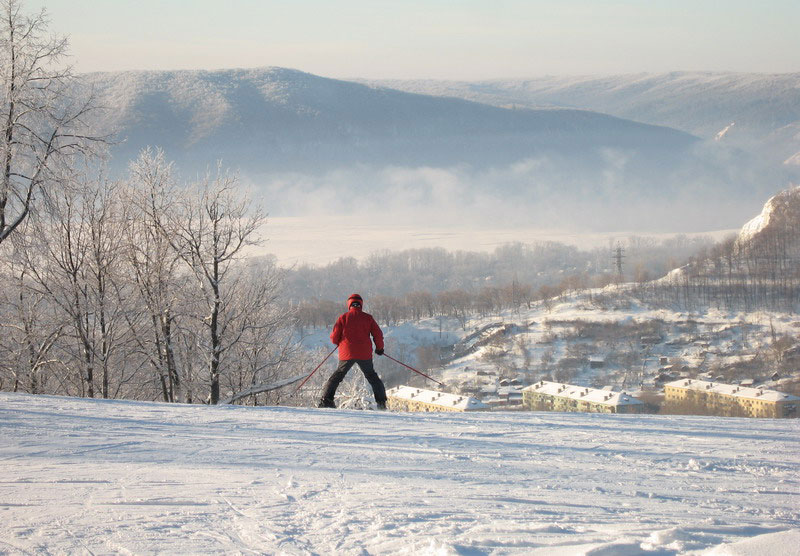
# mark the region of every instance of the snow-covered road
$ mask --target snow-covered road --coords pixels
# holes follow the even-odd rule
[[[544,413],[414,414],[280,408],[207,407],[0,394],[0,553],[65,553],[420,554],[716,554],[797,553],[800,535],[800,420],[760,420],[673,416],[624,416]]]

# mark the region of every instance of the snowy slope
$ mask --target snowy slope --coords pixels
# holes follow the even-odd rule
[[[765,369],[755,365],[772,347],[774,334],[796,339],[800,321],[795,313],[724,311],[712,308],[690,312],[666,308],[651,308],[630,296],[623,285],[602,290],[585,290],[559,302],[533,304],[531,308],[469,319],[463,330],[455,319],[444,320],[444,341],[436,341],[438,320],[421,321],[416,336],[395,327],[386,327],[385,335],[393,350],[402,345],[408,354],[418,345],[449,345],[453,337],[460,341],[471,333],[486,329],[490,332],[504,326],[506,333],[479,336],[470,351],[455,349],[458,358],[445,361],[443,367],[429,369],[434,377],[445,382],[454,393],[477,394],[471,389],[495,386],[499,378],[521,376],[527,383],[554,378],[577,385],[592,387],[612,386],[617,390],[660,387],[655,382],[666,365],[676,372],[724,374],[727,380],[736,382],[750,378],[771,388],[782,389],[785,382],[800,379],[799,372],[781,373],[775,382],[769,379],[776,369],[765,363]],[[639,338],[654,331],[660,337],[656,344],[643,346]],[[321,346],[325,339],[322,333],[309,337],[308,345]],[[603,361],[601,368],[593,368],[589,361]],[[568,379],[558,379],[568,368],[571,372]],[[427,329],[429,333],[426,344],[421,333]]]
[[[739,242],[748,241],[772,229],[777,232],[781,229],[788,229],[790,225],[797,226],[800,221],[800,187],[795,187],[783,191],[769,199],[765,204],[760,214],[744,224],[737,238]]]
[[[791,554],[800,542],[800,422],[692,417],[626,416],[545,413],[413,414],[279,408],[209,407],[70,399],[0,393],[0,516],[0,552],[8,554],[48,553],[95,554],[119,553],[414,554]]]

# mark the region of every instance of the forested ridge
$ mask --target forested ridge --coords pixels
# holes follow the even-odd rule
[[[794,187],[781,192],[768,200],[761,215],[746,224],[739,235],[700,250],[686,265],[670,273],[665,278],[640,285],[637,290],[642,299],[656,303],[668,303],[691,309],[710,306],[739,311],[772,310],[795,313],[800,303],[800,187]]]

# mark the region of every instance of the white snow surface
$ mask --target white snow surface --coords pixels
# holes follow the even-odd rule
[[[735,121],[731,123],[717,133],[715,136],[715,140],[717,141],[721,141],[735,125]]]
[[[754,237],[770,226],[773,225],[774,221],[787,218],[786,210],[791,210],[791,205],[798,206],[800,203],[800,186],[796,186],[782,191],[769,199],[765,204],[760,214],[756,216],[744,224],[739,234],[739,241],[745,241]]]
[[[606,554],[797,554],[800,538],[800,420],[540,413],[422,414],[271,407],[201,406],[63,398],[0,393],[0,553],[121,554],[163,553],[308,554]]]

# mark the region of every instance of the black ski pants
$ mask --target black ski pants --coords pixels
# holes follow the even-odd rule
[[[374,369],[372,359],[362,360],[351,359],[349,360],[341,360],[335,372],[329,378],[324,386],[322,398],[325,402],[333,403],[337,388],[344,379],[350,369],[357,363],[373,390],[376,403],[385,403],[387,399],[384,385]]]

